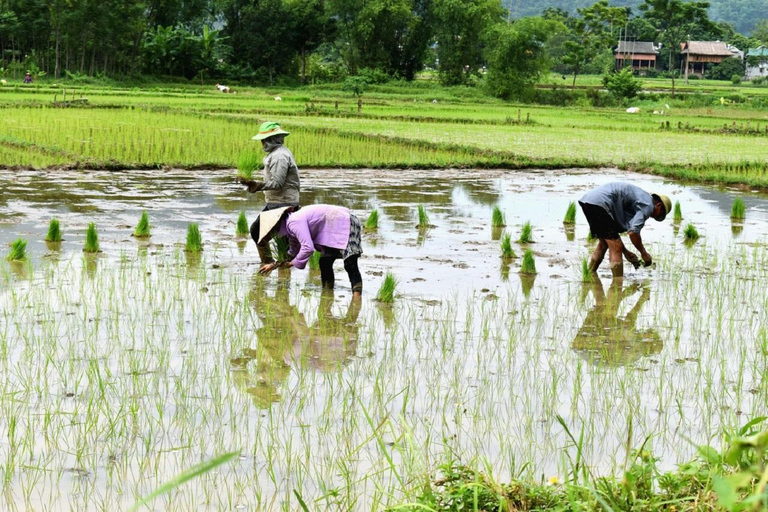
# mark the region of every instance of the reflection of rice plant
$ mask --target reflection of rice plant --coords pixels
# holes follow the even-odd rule
[[[378,210],[373,210],[369,215],[365,222],[364,229],[375,230],[378,228],[379,216]]]
[[[502,238],[501,247],[501,257],[504,259],[512,259],[516,257],[516,255],[512,247],[511,240],[511,235],[506,232]]]
[[[9,253],[6,259],[9,261],[21,261],[26,260],[27,256],[26,253],[27,241],[21,238],[19,238],[11,244],[11,248]]]
[[[388,271],[383,281],[377,294],[377,301],[382,302],[388,303],[393,302],[397,282],[393,274]]]
[[[98,236],[94,223],[90,223],[87,228],[85,245],[83,251],[89,253],[97,253],[100,249],[99,245]]]
[[[423,228],[430,226],[429,218],[423,205],[418,205],[418,227]]]
[[[537,274],[533,252],[529,249],[525,251],[522,262],[521,271],[519,271],[523,274]]]
[[[563,222],[565,224],[575,224],[576,216],[576,202],[570,202],[567,209]]]
[[[581,272],[582,282],[587,283],[592,283],[594,279],[593,272],[589,269],[589,265],[587,259],[583,257],[581,267]]]
[[[734,200],[732,207],[731,214],[731,218],[735,220],[742,220],[745,218],[745,214],[746,208],[743,199],[739,197]]]
[[[48,231],[45,240],[48,242],[61,242],[62,238],[59,221],[53,217],[49,224]]]
[[[150,229],[148,217],[146,211],[143,211],[140,220],[135,229],[134,233],[134,237],[139,238],[145,238],[150,236]]]
[[[254,171],[259,167],[260,163],[259,155],[256,152],[248,151],[240,155],[238,162],[238,176],[247,180],[251,180],[253,176]]]
[[[504,214],[498,206],[495,206],[493,210],[492,217],[492,227],[505,227],[505,218]]]
[[[320,268],[320,261],[321,253],[315,250],[309,260],[309,268],[312,270],[319,270]]]
[[[525,244],[533,242],[532,233],[532,227],[530,222],[526,222],[523,226],[520,236],[518,240],[519,243]]]
[[[677,201],[674,206],[673,217],[674,222],[678,222],[682,221],[683,217],[682,215],[681,206],[679,201]]]
[[[237,222],[236,229],[236,234],[241,237],[248,236],[249,232],[249,228],[248,223],[246,216],[244,212],[240,212]]]
[[[692,223],[689,223],[684,230],[684,237],[685,241],[690,242],[694,242],[699,239],[700,236],[697,230]]]
[[[289,259],[288,254],[289,248],[290,250],[290,245],[286,237],[275,237],[273,243],[276,254],[277,261],[286,261]]]
[[[185,251],[189,253],[197,253],[203,251],[202,238],[199,229],[198,223],[190,223],[188,226],[187,238],[186,239]]]

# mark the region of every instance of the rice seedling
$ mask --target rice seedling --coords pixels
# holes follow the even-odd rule
[[[596,236],[595,238],[591,230],[588,230],[586,239],[588,243],[591,243],[597,240]]]
[[[506,260],[516,258],[516,255],[513,249],[512,245],[511,234],[505,233],[502,238],[501,247],[501,257]]]
[[[684,240],[689,243],[692,243],[698,240],[700,236],[697,230],[693,224],[689,222],[683,231],[684,236]]]
[[[25,261],[27,258],[26,248],[27,246],[27,241],[21,238],[19,238],[11,244],[9,253],[6,258],[7,260],[12,262]]]
[[[378,210],[374,209],[369,215],[365,221],[364,228],[368,230],[374,230],[378,229],[379,217]]]
[[[505,227],[506,225],[505,216],[501,209],[497,206],[494,206],[492,214],[492,227],[496,228]]]
[[[185,248],[185,252],[190,253],[200,253],[203,249],[203,245],[202,238],[200,233],[198,223],[190,223],[188,226]]]
[[[417,228],[427,228],[431,226],[426,210],[423,205],[418,205],[418,223]]]
[[[525,274],[532,275],[537,273],[536,268],[534,256],[532,250],[528,249],[524,252],[520,273]]]
[[[87,253],[96,253],[100,252],[100,247],[99,243],[98,234],[94,223],[89,223],[86,232],[86,236],[85,243],[83,251]]]
[[[679,201],[676,201],[674,206],[673,215],[673,219],[675,223],[683,221],[683,217],[681,209],[681,205]]]
[[[49,224],[48,230],[46,236],[45,241],[53,243],[57,243],[62,241],[62,237],[61,233],[60,224],[56,218],[52,218]]]
[[[273,250],[276,254],[276,261],[285,261],[289,259],[288,254],[289,248],[290,250],[290,245],[287,238],[283,237],[275,237],[272,242]]]
[[[577,211],[575,202],[570,202],[567,209],[563,222],[563,223],[567,225],[571,225],[575,224],[576,220],[576,213]]]
[[[151,236],[148,215],[146,211],[143,211],[139,221],[134,231],[133,236],[137,238],[147,238]]]
[[[532,230],[532,226],[529,220],[523,225],[520,236],[517,242],[523,244],[528,244],[533,242]]]
[[[247,237],[250,233],[249,225],[246,217],[245,212],[241,211],[238,217],[236,227],[236,235],[239,237]]]
[[[396,289],[397,283],[396,279],[392,273],[387,272],[383,281],[379,289],[376,297],[377,301],[384,303],[389,303],[393,302]]]
[[[238,177],[242,178],[245,180],[252,180],[254,172],[261,164],[259,155],[253,151],[245,151],[239,157],[237,166],[238,170]]]
[[[592,283],[594,280],[594,273],[590,270],[587,258],[583,258],[581,264],[581,281],[584,283]]]
[[[321,254],[319,251],[315,251],[312,255],[309,260],[309,268],[312,270],[319,270],[320,268],[320,260]]]
[[[732,205],[731,214],[731,218],[735,220],[741,220],[745,219],[746,207],[744,202],[741,197],[737,197],[734,201]]]

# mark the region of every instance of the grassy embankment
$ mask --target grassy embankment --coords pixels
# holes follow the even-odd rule
[[[355,100],[335,86],[284,90],[277,88],[242,88],[234,95],[217,94],[206,87],[68,88],[69,99],[85,95],[94,108],[51,109],[54,92],[62,99],[61,89],[45,84],[0,89],[4,122],[0,129],[0,166],[40,167],[66,166],[120,168],[184,167],[234,167],[242,152],[257,148],[249,139],[260,121],[276,118],[295,133],[290,145],[303,167],[441,167],[560,168],[590,166],[616,166],[691,180],[768,186],[768,167],[764,149],[768,133],[768,113],[745,104],[721,104],[719,98],[736,90],[742,95],[764,93],[761,87],[706,84],[709,95],[697,94],[695,103],[683,95],[675,99],[654,97],[636,102],[644,110],[638,115],[625,114],[624,108],[558,107],[511,104],[482,96],[476,89],[439,89],[430,84],[372,86],[365,95],[362,115],[357,113]],[[652,81],[647,86],[656,90],[665,88],[664,81]]]

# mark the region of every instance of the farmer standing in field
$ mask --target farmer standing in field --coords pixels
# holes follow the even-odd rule
[[[579,203],[589,224],[593,237],[598,238],[599,242],[589,261],[589,271],[596,272],[608,250],[613,278],[623,277],[623,256],[637,268],[641,265],[639,258],[626,248],[619,235],[624,232],[628,232],[631,242],[639,251],[645,266],[652,265],[652,257],[644,248],[640,232],[648,218],[652,217],[659,222],[663,221],[672,208],[671,200],[665,195],[649,193],[632,184],[619,182],[614,182],[597,187],[583,196]]]
[[[252,193],[263,191],[265,196],[266,204],[262,212],[288,206],[295,207],[299,206],[300,188],[299,171],[293,155],[290,150],[283,145],[285,137],[290,133],[283,130],[277,122],[265,122],[260,126],[259,133],[252,139],[261,141],[263,150],[268,154],[264,159],[263,182],[252,181],[241,178],[240,182],[248,187],[248,191]],[[255,221],[251,228],[251,236],[256,243],[262,265],[274,263],[269,244],[269,239],[259,242],[258,226]]]

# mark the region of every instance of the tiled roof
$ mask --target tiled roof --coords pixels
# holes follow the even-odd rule
[[[626,54],[659,54],[653,42],[645,42],[619,41],[618,47],[615,53]]]
[[[683,43],[683,48],[682,53],[685,54],[689,53],[697,55],[722,56],[733,56],[734,52],[730,50],[725,43],[718,41],[711,42],[707,41],[691,41],[687,43]]]

